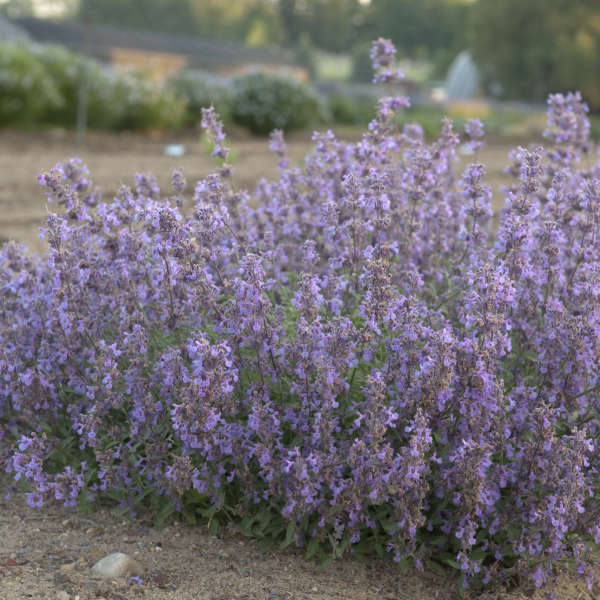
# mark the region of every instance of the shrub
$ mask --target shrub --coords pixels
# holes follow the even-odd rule
[[[590,130],[590,134],[592,139],[596,140],[600,139],[600,115],[596,114],[590,118],[591,127]]]
[[[182,126],[185,118],[185,101],[177,96],[173,90],[152,81],[139,74],[132,73],[120,74],[116,79],[113,95],[123,105],[121,117],[116,126],[118,130],[127,129],[131,130],[168,129],[175,129]]]
[[[335,123],[347,125],[366,125],[375,115],[372,100],[367,98],[353,99],[340,94],[334,94],[329,97],[328,106],[332,121]]]
[[[96,61],[88,59],[57,46],[13,45],[0,45],[0,61],[2,61],[0,117],[5,124],[52,125],[71,127],[75,125],[82,77],[86,80],[88,111],[88,125],[94,129],[133,129],[172,128],[181,126],[184,118],[185,104],[173,91],[151,81],[139,74],[119,73],[104,67]]]
[[[37,58],[25,44],[11,43],[0,44],[0,125],[17,124],[23,126],[31,126],[36,124],[44,115],[53,110],[58,110],[64,103],[56,84]]]
[[[394,115],[407,102],[402,98],[383,98],[363,140],[343,145],[330,133],[315,135],[316,146],[301,168],[289,167],[281,131],[270,139],[282,169],[278,180],[262,181],[253,195],[232,188],[226,163],[195,186],[193,210],[181,214],[185,180],[175,171],[172,192],[162,196],[153,176],[137,175],[135,188],[122,187],[111,201],[101,202],[82,164],[74,159],[39,176],[49,198],[61,206],[62,215],[49,214],[44,234],[50,247],[44,258],[34,258],[12,243],[0,250],[0,458],[12,476],[29,484],[28,502],[37,507],[53,497],[70,505],[100,496],[117,499],[125,511],[150,505],[160,520],[174,510],[217,527],[220,521],[237,518],[243,531],[268,543],[299,544],[310,558],[376,552],[400,562],[457,569],[464,587],[524,577],[541,586],[564,563],[592,582],[600,538],[598,424],[600,401],[600,237],[600,165],[593,162],[585,107],[577,94],[549,97],[548,148],[517,149],[509,170],[513,176],[497,231],[490,230],[490,193],[482,164],[469,164],[459,179],[454,172],[458,137],[447,120],[439,140],[426,144],[416,127],[397,133]],[[214,156],[227,160],[223,130],[213,111],[204,111],[203,124],[214,140]],[[392,79],[393,47],[379,40],[373,52],[380,79]],[[475,151],[483,144],[481,122],[468,121],[465,135]]]
[[[232,116],[234,122],[247,128],[255,134],[265,135],[275,129],[289,131],[307,128],[323,119],[323,108],[318,98],[309,87],[291,78],[285,77],[256,73],[243,76],[236,79],[233,84],[233,93]]]
[[[47,109],[41,118],[44,123],[66,127],[75,127],[81,85],[84,75],[86,81],[88,108],[88,125],[95,129],[111,129],[115,127],[121,116],[124,106],[114,94],[116,76],[111,77],[110,72],[95,61],[73,53],[59,46],[40,46],[31,48],[32,53],[43,67],[44,71],[56,87],[61,97],[60,103]]]
[[[353,64],[352,69],[351,80],[359,82],[371,82],[374,74],[372,62],[370,56],[370,47],[366,44],[359,44],[353,49],[352,56],[352,60]]]
[[[205,78],[191,71],[184,70],[173,76],[168,83],[177,95],[185,101],[186,105],[185,121],[187,125],[196,125],[200,123],[202,116],[202,108],[214,107],[225,122],[231,121],[231,92],[226,86],[208,82]]]

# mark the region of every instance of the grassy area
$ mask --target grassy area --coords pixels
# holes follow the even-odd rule
[[[314,50],[314,56],[317,78],[325,80],[346,81],[349,79],[353,68],[352,57],[348,54],[337,54]]]

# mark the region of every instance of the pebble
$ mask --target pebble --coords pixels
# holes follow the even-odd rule
[[[71,572],[75,570],[76,563],[68,563],[60,566],[60,571],[63,573],[67,573]]]
[[[70,596],[66,591],[62,590],[60,590],[57,594],[56,598],[58,599],[56,600],[70,600]]]
[[[92,571],[105,578],[126,577],[143,574],[143,567],[139,562],[128,555],[123,553],[117,552],[109,555],[103,558],[93,565]]]

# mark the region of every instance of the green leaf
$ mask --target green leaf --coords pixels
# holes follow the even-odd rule
[[[196,515],[194,511],[187,508],[184,508],[182,512],[183,517],[185,518],[186,522],[192,525],[196,525],[197,524],[197,520]]]
[[[276,543],[274,539],[269,537],[264,537],[266,538],[262,538],[259,542],[259,548],[261,553],[264,554],[270,551],[274,547]]]
[[[209,521],[208,525],[209,531],[213,534],[217,534],[219,529],[219,524],[217,519],[213,518],[212,517]]]
[[[484,559],[486,555],[486,554],[482,549],[478,548],[471,552],[469,556],[470,559],[480,561]]]
[[[155,516],[154,519],[154,524],[157,529],[162,529],[167,519],[176,512],[175,507],[173,501],[169,501],[165,503]]]
[[[409,564],[407,559],[406,558],[402,558],[397,564],[400,570],[403,575],[407,575],[409,570]]]
[[[207,519],[210,519],[216,515],[219,509],[219,508],[216,504],[200,511],[201,516]]]
[[[429,566],[436,574],[444,576],[447,575],[447,570],[435,560],[431,560],[430,562],[429,560]]]
[[[295,541],[296,524],[294,521],[290,521],[287,527],[285,540],[280,544],[280,548],[285,548],[291,545]]]
[[[247,537],[253,537],[252,531],[252,527],[254,523],[254,517],[248,516],[242,519],[239,523],[239,529],[242,534]]]
[[[312,558],[318,552],[320,544],[319,545],[319,540],[316,538],[312,538],[309,542],[307,546],[305,558],[308,559]]]
[[[334,553],[336,558],[341,558],[350,544],[350,533],[346,532],[342,540],[338,545],[334,547]]]
[[[443,561],[447,564],[453,568],[460,571],[461,570],[461,566],[454,560],[449,558],[447,558]]]
[[[258,523],[259,527],[258,528],[257,535],[262,535],[270,522],[271,522],[273,515],[269,508],[264,509],[257,515],[258,519]]]
[[[429,545],[437,546],[441,546],[445,547],[447,545],[448,541],[448,536],[446,535],[437,535],[427,540]]]

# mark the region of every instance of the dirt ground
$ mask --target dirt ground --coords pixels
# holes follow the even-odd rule
[[[24,243],[33,251],[40,251],[45,247],[39,239],[39,228],[46,214],[46,198],[36,179],[38,173],[49,169],[57,163],[75,156],[82,158],[89,167],[92,179],[102,190],[104,198],[110,198],[122,183],[133,184],[136,173],[154,172],[162,189],[170,190],[169,183],[172,170],[181,166],[191,186],[214,167],[214,163],[207,153],[198,135],[175,139],[156,139],[135,135],[89,134],[85,148],[78,148],[72,133],[59,131],[32,134],[0,130],[0,239],[15,239]],[[235,181],[238,186],[252,187],[260,176],[275,176],[277,169],[276,160],[269,150],[267,140],[256,141],[247,137],[235,143],[236,166]],[[169,143],[183,143],[187,153],[182,157],[172,158],[165,155],[165,146]],[[290,153],[298,159],[307,147],[306,140],[294,143]]]
[[[392,563],[374,559],[363,561],[346,558],[322,569],[295,550],[277,550],[262,555],[256,542],[231,531],[216,537],[200,526],[193,527],[172,519],[162,531],[153,530],[151,523],[143,519],[129,520],[114,516],[109,509],[101,509],[90,516],[56,505],[34,510],[26,506],[22,493],[16,493],[10,501],[4,499],[9,483],[8,478],[0,476],[0,600],[170,600],[459,600],[455,583],[427,573],[410,573],[402,576]],[[103,580],[95,578],[90,567],[103,556],[116,551],[125,552],[140,562],[145,570],[140,583],[129,580]],[[583,583],[567,577],[554,591],[556,600],[592,600],[599,597],[589,593]],[[547,597],[543,591],[517,590],[510,593],[501,591],[469,596],[481,600],[542,600]]]
[[[22,494],[16,493],[10,501],[3,500],[9,485],[8,478],[0,476],[0,600],[88,600],[172,599],[183,600],[326,600],[452,600],[458,597],[454,583],[425,572],[400,575],[392,564],[373,559],[362,562],[344,558],[323,571],[297,551],[281,550],[261,555],[257,543],[232,532],[216,537],[203,528],[171,521],[162,532],[155,531],[146,519],[124,520],[104,508],[89,516],[56,505],[34,510],[26,506]],[[154,172],[166,190],[172,169],[182,166],[190,184],[212,169],[212,161],[207,157],[197,135],[178,139],[153,139],[130,135],[90,135],[85,149],[76,148],[72,134],[60,133],[29,134],[0,131],[0,239],[19,239],[35,251],[44,249],[37,232],[46,212],[46,200],[36,181],[36,174],[71,156],[81,156],[90,168],[93,179],[107,195],[113,193],[120,182],[131,183],[136,172]],[[236,186],[252,187],[259,177],[276,175],[276,161],[268,149],[266,141],[234,136]],[[90,566],[101,557],[116,551],[124,551],[140,561],[146,570],[141,584],[129,581],[102,581],[93,578]],[[481,158],[488,166],[489,181],[497,187],[501,181],[509,145],[496,143],[485,150]],[[552,590],[558,600],[591,600],[600,596],[589,593],[582,582],[566,576],[560,586]],[[498,591],[478,598],[522,600],[528,597],[543,600],[545,593],[518,590],[508,593]],[[311,144],[308,135],[290,140],[291,159],[299,161]],[[185,157],[171,158],[164,155],[165,143],[185,143],[187,150]]]
[[[151,172],[155,174],[162,189],[168,190],[172,168],[182,167],[190,186],[215,167],[198,135],[189,134],[178,138],[152,138],[129,134],[89,134],[85,148],[77,148],[73,133],[61,131],[36,133],[28,133],[0,130],[0,240],[15,239],[24,243],[33,251],[43,251],[44,245],[39,239],[39,230],[47,210],[46,198],[36,179],[38,173],[49,169],[57,163],[75,156],[81,157],[89,167],[92,179],[102,189],[104,197],[109,198],[122,182],[132,185],[136,173]],[[230,142],[234,152],[234,182],[238,187],[252,189],[260,177],[274,177],[277,173],[276,159],[269,149],[267,140],[237,134]],[[489,183],[495,188],[504,180],[502,172],[507,163],[507,154],[511,147],[507,142],[493,143],[482,151],[480,159],[487,166]],[[290,154],[293,161],[300,161],[311,146],[310,135],[302,134],[289,139]],[[165,146],[169,143],[185,144],[186,154],[182,157],[174,158],[165,156]],[[356,131],[342,131],[341,138],[356,138]]]

